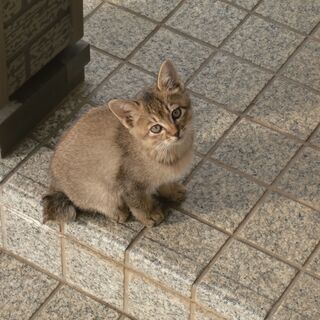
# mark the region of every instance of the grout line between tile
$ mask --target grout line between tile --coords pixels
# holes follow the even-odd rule
[[[36,310],[31,316],[29,319],[29,320],[33,320],[36,319],[37,315],[40,314],[40,313],[49,303],[57,292],[62,286],[61,282],[60,284],[59,282],[58,284],[49,295],[45,300]]]
[[[84,15],[83,19],[84,25],[85,23],[92,15],[100,9],[100,7],[102,7],[104,3],[104,0],[101,0],[101,3],[97,5],[94,9],[85,16]]]

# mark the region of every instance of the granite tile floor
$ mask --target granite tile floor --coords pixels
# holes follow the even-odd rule
[[[91,61],[86,68],[86,79],[26,138],[12,155],[0,162],[0,320],[52,319],[183,320],[320,320],[320,4],[319,0],[153,0],[84,0],[85,38],[91,45]],[[40,200],[49,183],[47,171],[53,150],[62,133],[85,112],[112,99],[133,97],[142,87],[154,83],[160,63],[166,58],[172,60],[185,81],[194,105],[195,149],[194,165],[184,182],[190,193],[182,206],[169,209],[167,221],[157,227],[148,230],[133,220],[121,226],[103,218],[82,213],[77,221],[66,225],[42,224]]]

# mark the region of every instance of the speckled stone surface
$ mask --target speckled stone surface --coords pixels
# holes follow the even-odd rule
[[[127,65],[121,67],[119,71],[118,71],[108,79],[90,99],[94,104],[98,104],[103,105],[109,101],[114,98],[132,98],[140,91],[145,87],[149,86],[155,82],[155,78],[137,69]]]
[[[320,152],[316,150],[309,148],[304,149],[302,154],[297,158],[293,164],[279,180],[278,185],[280,188],[285,190],[290,193],[294,194],[299,199],[304,201],[318,209],[320,208]]]
[[[122,308],[123,300],[123,268],[89,251],[83,247],[78,245],[71,241],[67,240],[65,245],[66,263],[66,279],[71,283],[90,293],[106,302],[111,304],[119,308]]]
[[[61,125],[67,121],[68,117],[70,117],[73,112],[81,107],[83,103],[78,95],[72,94],[67,97],[49,117],[43,122],[38,125],[31,133],[31,137],[37,141],[42,141],[55,133]]]
[[[285,300],[276,314],[272,318],[272,320],[303,320],[305,319],[316,320],[320,318],[320,280],[312,277],[304,273],[289,293]]]
[[[17,215],[10,210],[6,210],[1,214],[5,214],[6,228],[6,241],[5,248],[26,259],[34,263],[44,269],[60,277],[62,270],[61,265],[61,245],[59,235],[48,227],[36,222]]]
[[[124,58],[155,28],[155,24],[147,20],[132,14],[107,3],[104,3],[102,7],[96,12],[86,21],[84,26],[85,34],[84,39],[97,47],[117,56]]]
[[[311,87],[317,90],[320,90],[320,76],[319,78],[320,68],[319,60],[320,52],[320,43],[316,41],[309,40],[304,43],[302,47],[286,67],[283,73],[288,77],[298,81]]]
[[[180,76],[185,80],[196,70],[200,67],[201,63],[209,56],[212,51],[213,50],[198,43],[194,42],[189,39],[163,28],[161,28],[156,34],[151,37],[133,57],[130,61],[149,71],[157,73],[161,64],[167,59],[171,60],[174,64]]]
[[[77,221],[66,224],[65,229],[66,234],[93,248],[100,251],[103,254],[111,258],[120,262],[124,262],[124,254],[127,247],[142,228],[142,226],[138,221],[126,222],[124,225],[116,223],[109,219],[106,219],[103,215],[82,214],[77,217]]]
[[[299,144],[278,133],[254,123],[242,120],[228,135],[214,153],[213,157],[226,163],[240,170],[256,177],[269,183],[275,178],[290,159],[298,148]]]
[[[195,146],[198,151],[204,154],[208,152],[209,150],[217,141],[223,134],[231,125],[235,120],[237,116],[228,112],[223,109],[218,107],[214,104],[198,98],[191,95],[192,102],[193,114],[193,122],[195,137]]]
[[[195,314],[195,320],[223,320],[226,318],[223,318],[212,313],[210,313],[199,307],[196,307]]]
[[[160,21],[168,15],[175,7],[179,2],[179,0],[110,0],[114,3],[123,6],[132,10],[155,20]]]
[[[0,252],[0,318],[3,320],[11,320],[28,319],[36,311],[58,284],[57,281],[23,263],[4,253]]]
[[[316,38],[320,39],[320,27],[318,26],[316,30],[313,32],[312,36],[316,37]]]
[[[99,303],[92,299],[67,286],[62,286],[54,295],[50,300],[48,304],[46,304],[44,308],[38,312],[34,319],[37,320],[117,320],[119,316],[119,313],[100,303]]]
[[[193,191],[188,194],[187,200],[181,206],[191,213],[228,231],[233,232],[263,193],[264,189],[252,182],[238,175],[224,169],[208,161],[203,163],[202,165],[194,175],[186,187]]]
[[[282,1],[274,0],[265,0],[257,7],[256,11],[264,16],[268,17],[274,20],[287,25],[300,31],[307,33],[311,31],[320,20],[320,2],[316,0],[280,0]]]
[[[232,3],[236,4],[245,8],[246,9],[250,10],[257,4],[259,0],[231,0]]]
[[[287,286],[295,274],[295,270],[287,265],[255,249],[237,241],[234,241],[229,248],[226,249],[218,259],[211,267],[208,272],[199,284],[197,290],[197,301],[202,304],[219,312],[228,318],[243,320],[248,319],[259,320],[264,318],[272,305],[280,296]]]
[[[187,0],[167,22],[170,26],[197,38],[216,46],[220,45],[221,43],[241,21],[245,17],[246,12],[225,3],[218,1],[213,2],[210,0],[201,0],[197,1]]]
[[[313,251],[320,239],[320,212],[311,209],[273,192],[267,198],[262,205],[254,214],[250,219],[240,234],[245,238],[292,262],[302,265]]]
[[[3,159],[0,158],[0,181],[17,165],[36,147],[37,143],[37,142],[32,139],[28,138],[26,138],[14,152],[5,158]]]
[[[250,103],[271,77],[272,75],[261,70],[244,62],[241,62],[226,54],[219,52],[212,59],[191,82],[189,86],[190,89],[227,106],[236,111],[243,111]]]
[[[320,251],[318,248],[318,250],[311,260],[307,268],[310,271],[320,276]]]
[[[296,136],[302,139],[306,139],[312,132],[320,121],[320,95],[317,95],[305,88],[285,80],[280,79],[278,78],[260,95],[249,115],[254,117],[264,122]]]
[[[146,319],[161,320],[189,320],[189,305],[181,300],[177,297],[152,283],[141,278],[139,276],[132,273],[128,273],[128,300],[127,311],[130,315],[142,320]]]
[[[254,63],[270,69],[277,70],[287,59],[289,55],[293,52],[303,39],[303,37],[293,32],[254,16],[251,16],[227,41],[224,47],[227,50],[239,56],[252,61]]]
[[[320,147],[320,127],[314,134],[310,141],[311,143]]]
[[[196,220],[176,211],[172,211],[166,221],[156,228],[148,229],[143,236],[129,251],[129,264],[135,269],[158,280],[187,297],[191,297],[191,286],[199,274],[227,239],[226,235]]]
[[[87,97],[114,69],[119,65],[119,61],[115,59],[92,48],[91,47],[90,56],[90,62],[86,65],[85,70],[85,80],[75,91],[83,97]]]
[[[93,11],[98,5],[102,3],[102,0],[87,0],[83,1],[83,16],[85,17]]]

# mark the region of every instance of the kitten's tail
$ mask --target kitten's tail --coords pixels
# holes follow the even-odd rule
[[[50,220],[54,221],[63,222],[74,221],[76,217],[76,209],[71,200],[62,192],[58,191],[55,191],[46,195],[42,198],[43,212],[43,224]]]

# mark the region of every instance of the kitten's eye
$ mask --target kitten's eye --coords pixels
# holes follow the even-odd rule
[[[180,107],[176,108],[174,111],[173,109],[172,116],[173,120],[175,120],[179,118],[181,116],[182,112]]]
[[[152,126],[150,129],[151,132],[156,134],[161,132],[163,128],[161,125],[157,124],[157,125]]]

